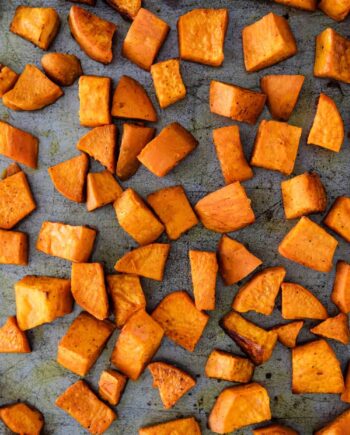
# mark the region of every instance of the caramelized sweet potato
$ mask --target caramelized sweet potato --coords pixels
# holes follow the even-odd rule
[[[0,64],[0,98],[2,98],[5,93],[6,93],[13,88],[19,76],[18,74],[9,67],[4,65]]]
[[[200,426],[194,417],[188,417],[186,418],[182,418],[155,425],[142,428],[139,430],[138,435],[168,435],[174,433],[177,435],[201,435],[201,431]]]
[[[313,334],[330,339],[336,340],[346,345],[349,344],[350,338],[349,326],[348,321],[348,317],[345,313],[341,313],[336,316],[328,318],[310,330]]]
[[[44,425],[44,418],[40,411],[24,403],[18,403],[11,405],[6,405],[0,409],[0,418],[10,431],[14,433],[26,435],[40,435]]]
[[[334,304],[339,308],[339,310],[346,314],[350,313],[350,265],[344,261],[338,261],[336,268],[336,274],[332,292],[331,299]]]
[[[315,435],[340,435],[345,434],[349,427],[350,423],[350,411],[349,409],[344,412],[344,413],[340,415],[334,420],[323,428],[316,432],[315,431]]]
[[[114,370],[104,370],[101,374],[99,380],[99,394],[102,399],[115,406],[118,405],[120,400],[128,378]]]
[[[293,349],[296,345],[297,338],[304,324],[304,321],[296,321],[271,328],[278,334],[278,341],[285,346]]]
[[[0,230],[0,264],[27,265],[28,263],[28,239],[27,234],[21,232]]]
[[[25,334],[19,327],[15,315],[7,318],[7,322],[0,327],[0,353],[30,353],[31,351],[30,345],[27,338]]]
[[[180,61],[177,59],[171,59],[151,65],[151,73],[157,97],[161,108],[165,108],[186,97],[186,89],[182,79],[180,68]]]
[[[348,364],[345,381],[345,387],[344,392],[343,392],[340,397],[342,399],[340,400],[346,403],[350,403],[350,364]],[[349,421],[350,423],[350,420]]]
[[[274,425],[267,426],[263,428],[255,429],[253,431],[253,435],[299,435],[299,433],[288,427],[277,424],[272,424]],[[276,0],[274,1],[280,2],[280,0]],[[296,0],[299,1],[301,0]]]
[[[69,86],[73,84],[77,78],[81,76],[83,73],[80,61],[75,55],[63,53],[49,53],[44,55],[41,59],[41,64],[47,76],[56,83],[62,86]]]
[[[350,216],[350,197],[338,197],[332,206],[324,220],[325,225],[326,225],[331,229],[342,237],[348,242],[350,242],[350,226],[349,222]]]
[[[333,19],[337,21],[342,21],[346,18],[350,11],[350,1],[348,0],[321,0],[318,6],[323,12]]]
[[[140,8],[141,8],[142,0],[106,0],[108,4],[116,10],[124,17],[128,19],[133,20],[136,16]]]
[[[109,77],[91,76],[85,76],[80,76],[79,83],[79,98],[80,102],[79,115],[81,125],[89,127],[93,127],[111,124],[110,103],[110,94],[111,80]]]
[[[246,358],[239,357],[230,353],[218,350],[213,350],[209,356],[205,368],[205,373],[207,377],[212,378],[220,379],[232,382],[236,382],[245,383],[250,382],[254,371],[254,366],[252,362]]]
[[[102,207],[113,202],[121,195],[123,191],[121,187],[113,176],[108,170],[104,170],[104,171],[96,173],[89,173],[87,177],[87,210],[92,211],[100,207]]]

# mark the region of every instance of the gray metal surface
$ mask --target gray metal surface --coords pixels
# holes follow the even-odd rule
[[[175,120],[179,121],[199,139],[199,148],[165,178],[159,179],[143,168],[123,186],[131,186],[144,196],[163,186],[183,184],[193,204],[206,193],[223,186],[223,181],[211,139],[212,128],[230,124],[227,119],[210,114],[208,103],[209,81],[215,79],[230,82],[257,90],[260,77],[267,73],[299,73],[307,75],[299,104],[290,122],[303,128],[303,135],[295,168],[295,175],[311,169],[319,172],[327,189],[329,206],[338,195],[350,194],[349,177],[350,151],[348,137],[340,154],[306,145],[306,137],[314,115],[316,98],[322,90],[335,99],[340,108],[348,130],[350,107],[350,86],[313,78],[314,37],[329,25],[347,36],[349,21],[337,24],[320,12],[311,14],[277,5],[271,1],[241,0],[145,0],[145,6],[167,21],[172,29],[160,53],[159,60],[178,56],[176,24],[178,16],[195,7],[227,7],[231,12],[225,47],[225,62],[221,69],[183,62],[182,71],[188,94],[185,100],[161,112],[157,129]],[[99,233],[92,260],[103,262],[108,273],[112,272],[115,261],[135,244],[118,226],[111,205],[88,214],[84,206],[69,202],[55,191],[47,173],[47,167],[76,155],[75,142],[88,130],[79,126],[77,84],[65,89],[65,95],[53,105],[37,112],[14,112],[0,104],[0,118],[28,131],[40,138],[40,162],[38,171],[26,170],[38,205],[37,211],[17,226],[30,235],[30,263],[28,267],[0,266],[0,323],[15,312],[13,284],[26,274],[70,277],[70,262],[50,257],[35,250],[35,241],[42,222],[46,220],[62,221],[72,224],[87,224],[98,229]],[[200,420],[204,435],[211,433],[206,427],[207,416],[218,394],[228,383],[205,379],[204,364],[211,349],[216,348],[241,353],[235,345],[218,326],[218,320],[228,311],[237,286],[225,287],[219,278],[217,288],[217,310],[210,314],[210,322],[195,352],[191,354],[165,338],[156,358],[177,364],[197,377],[197,386],[170,410],[163,410],[157,389],[152,389],[151,375],[146,371],[138,382],[129,382],[117,411],[120,418],[111,427],[107,434],[136,435],[138,427],[182,416],[193,415]],[[34,351],[28,355],[0,355],[0,405],[19,400],[28,401],[42,411],[45,417],[45,434],[65,435],[86,433],[77,423],[54,405],[56,397],[79,378],[55,363],[57,343],[80,310],[77,306],[74,313],[47,325],[41,326],[28,333]],[[300,283],[309,288],[327,305],[331,314],[336,314],[336,309],[329,299],[335,272],[324,274],[311,271],[281,258],[277,252],[277,245],[294,223],[285,221],[281,203],[280,182],[284,177],[277,173],[255,168],[255,178],[245,183],[257,217],[256,224],[233,234],[236,239],[247,244],[264,262],[264,266],[283,265],[288,269],[287,279]],[[254,380],[266,386],[270,394],[274,420],[291,426],[305,435],[320,427],[346,408],[337,395],[292,395],[290,390],[291,376],[290,351],[278,344],[270,361],[255,370]],[[297,56],[259,73],[247,74],[243,66],[241,42],[241,29],[272,10],[287,16],[298,42],[299,52]],[[143,83],[157,106],[150,75],[120,56],[120,48],[129,24],[101,0],[97,0],[96,13],[116,23],[118,27],[113,63],[107,67],[95,62],[83,53],[70,35],[67,23],[67,16],[71,3],[63,0],[26,1],[31,5],[56,7],[62,20],[61,29],[50,50],[73,53],[80,57],[85,74],[109,75],[115,84],[123,73],[130,75]],[[164,282],[142,280],[150,311],[169,292],[179,289],[191,290],[187,253],[189,248],[215,250],[220,236],[198,226],[172,244]],[[40,65],[42,51],[8,31],[10,21],[21,0],[0,0],[0,61],[20,72],[26,63]],[[96,389],[100,372],[109,366],[109,360],[118,332],[112,337],[102,355],[87,377],[87,381]],[[247,157],[251,153],[256,127],[241,124],[241,134]],[[280,304],[270,318],[251,314],[247,317],[266,327],[281,323]],[[349,347],[332,342],[344,369],[349,358]],[[341,239],[335,258],[350,261],[349,246]],[[301,343],[312,337],[307,332],[309,321],[300,338]],[[0,156],[0,169],[5,168],[9,160]],[[266,108],[261,118],[270,118]],[[236,433],[249,434],[252,430],[246,429]],[[8,433],[0,425],[0,434]],[[95,170],[100,167],[94,162],[92,166]],[[312,218],[321,221],[320,215]]]

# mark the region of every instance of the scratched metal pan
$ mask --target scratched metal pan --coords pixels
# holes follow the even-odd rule
[[[145,6],[169,23],[171,31],[159,55],[161,60],[178,56],[176,24],[178,16],[195,7],[226,7],[231,13],[225,45],[225,60],[221,69],[183,62],[182,71],[187,88],[186,99],[159,113],[158,131],[171,121],[178,121],[191,131],[199,141],[198,148],[165,178],[159,179],[143,168],[123,186],[131,186],[144,196],[161,187],[183,184],[193,204],[206,193],[224,185],[211,138],[213,128],[231,124],[229,120],[209,113],[208,91],[211,78],[231,83],[258,90],[260,77],[267,73],[291,73],[304,74],[306,79],[300,100],[290,122],[303,128],[303,135],[295,169],[295,175],[311,169],[320,174],[328,194],[328,206],[337,196],[350,194],[349,175],[350,150],[347,138],[340,154],[306,145],[306,139],[315,111],[317,97],[322,90],[334,99],[341,109],[348,132],[350,107],[350,86],[312,77],[315,35],[329,26],[348,36],[349,19],[339,25],[318,11],[312,14],[276,5],[272,1],[238,0],[145,0]],[[28,267],[0,266],[0,322],[15,313],[13,284],[27,274],[70,277],[70,262],[43,255],[35,250],[35,243],[41,224],[46,219],[74,224],[86,224],[98,229],[99,233],[92,260],[103,262],[108,273],[112,273],[115,260],[136,245],[118,225],[111,205],[88,214],[84,206],[70,202],[57,193],[49,179],[47,168],[77,154],[75,143],[88,130],[79,126],[77,84],[65,89],[65,95],[54,104],[38,112],[14,112],[0,104],[0,118],[28,131],[40,138],[39,170],[26,170],[39,208],[17,227],[30,235],[30,262]],[[208,355],[214,347],[240,354],[239,350],[218,326],[218,321],[228,310],[238,286],[225,287],[219,278],[217,288],[217,309],[210,314],[210,321],[194,353],[189,353],[165,339],[155,358],[176,364],[197,378],[197,386],[170,410],[163,410],[157,389],[153,389],[151,375],[146,371],[137,382],[129,382],[117,410],[119,418],[106,433],[122,435],[137,434],[139,427],[180,417],[193,415],[199,420],[204,434],[212,433],[206,427],[207,416],[217,396],[229,383],[205,379],[204,366]],[[55,362],[57,343],[80,310],[77,306],[73,313],[50,324],[36,328],[28,333],[34,351],[28,355],[0,355],[0,405],[22,400],[35,405],[45,416],[45,434],[65,435],[86,433],[77,423],[54,405],[56,397],[79,378]],[[271,171],[254,169],[255,177],[244,184],[251,199],[257,218],[255,224],[235,233],[236,238],[250,247],[264,262],[264,266],[284,265],[288,270],[287,279],[300,283],[311,289],[328,307],[331,314],[336,314],[336,308],[329,302],[334,273],[324,274],[303,268],[280,257],[277,252],[278,243],[294,223],[285,221],[281,203],[280,182],[285,177]],[[270,361],[255,369],[254,380],[263,384],[269,391],[274,421],[290,425],[304,435],[309,435],[345,409],[337,395],[292,395],[290,351],[278,344]],[[299,52],[293,58],[259,73],[247,74],[243,66],[241,40],[241,29],[271,11],[284,15],[289,21],[298,43]],[[63,24],[50,50],[72,53],[80,57],[85,74],[108,75],[115,84],[123,73],[132,76],[144,85],[157,106],[151,76],[121,56],[121,43],[130,25],[101,0],[92,11],[118,25],[113,64],[105,66],[93,61],[84,54],[70,35],[66,19],[71,3],[63,0],[27,1],[32,6],[52,6],[58,10]],[[169,292],[180,289],[191,290],[187,253],[189,249],[215,250],[220,236],[199,225],[173,243],[163,282],[142,280],[150,311]],[[10,22],[21,0],[0,0],[0,61],[19,72],[28,62],[39,66],[43,51],[8,31]],[[115,332],[101,356],[86,378],[95,390],[101,371],[109,366],[109,360],[118,332]],[[274,315],[267,317],[252,314],[247,317],[266,328],[282,322],[279,300]],[[250,155],[257,127],[241,124],[240,128],[246,155]],[[340,344],[332,343],[344,369],[349,356],[349,348]],[[335,260],[350,260],[349,245],[340,239]],[[301,343],[312,337],[305,331],[300,337]],[[0,156],[0,168],[5,168],[9,161]],[[251,429],[243,429],[238,434],[250,434]],[[266,108],[261,118],[271,117]],[[8,434],[2,425],[0,434]],[[323,216],[317,215],[313,219],[320,221]],[[94,161],[92,169],[100,169]],[[311,325],[307,321],[305,330]]]

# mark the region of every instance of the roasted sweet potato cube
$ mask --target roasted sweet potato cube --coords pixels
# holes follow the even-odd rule
[[[77,3],[86,4],[90,6],[95,6],[96,0],[67,0],[75,3]]]
[[[342,237],[348,242],[350,242],[350,197],[338,197],[332,206],[325,219],[324,222],[327,226]]]
[[[21,172],[21,169],[17,163],[11,163],[3,172],[1,178],[3,180],[19,172]]]
[[[267,390],[259,384],[255,383],[251,383],[243,386],[239,386],[228,388],[222,391],[216,400],[209,416],[208,423],[209,428],[215,433],[224,434],[252,424],[259,423],[271,419],[270,402],[269,396]]]
[[[138,12],[141,7],[142,0],[107,0],[108,4],[115,9],[125,18],[132,20],[135,18]]]
[[[161,362],[155,362],[148,365],[148,368],[153,378],[153,387],[158,388],[161,400],[165,408],[168,409],[172,408],[182,396],[183,396],[191,389],[195,386],[196,382],[189,374],[174,366]]]
[[[22,232],[12,231],[0,230],[0,264],[24,265],[28,265],[28,239],[27,234]]]
[[[93,247],[97,231],[84,226],[72,226],[61,223],[50,222],[46,221],[42,225],[37,241],[36,247],[38,250],[50,255],[66,259],[67,260],[75,262],[86,262],[90,257]]]
[[[16,8],[16,12],[10,25],[10,31],[33,43],[35,45],[44,50],[47,50],[56,36],[60,25],[60,19],[58,14],[54,8],[36,7],[20,6]]]
[[[99,320],[87,313],[81,312],[78,316],[72,323],[65,334],[60,341],[58,345],[57,362],[67,369],[80,376],[85,376],[96,362],[114,329],[114,325],[107,320]]]
[[[269,13],[259,20],[243,29],[242,34],[244,59],[246,70],[252,72],[271,66],[292,56],[297,53],[297,45],[287,20],[283,17],[272,13]]]
[[[1,64],[0,65],[0,99],[7,92],[13,88],[18,78],[18,74],[10,68]]]
[[[113,202],[121,195],[123,191],[121,187],[113,176],[108,170],[104,170],[104,171],[96,173],[89,173],[87,177],[87,207],[88,211],[92,211],[100,207],[102,207]]]
[[[46,53],[41,59],[41,63],[44,70],[47,76],[52,80],[58,84],[62,86],[69,86],[73,84],[77,78],[81,76],[83,73],[80,61],[75,55],[63,53]]]
[[[331,393],[338,394],[344,392],[344,381],[340,364],[335,353],[330,345],[324,340],[318,340],[297,347],[292,350],[292,390],[294,394],[317,393],[315,394],[326,393]]]
[[[340,415],[334,420],[323,428],[316,432],[315,431],[315,435],[338,435],[345,434],[349,427],[350,421],[350,411],[349,409],[344,412],[344,413]]]
[[[348,364],[345,381],[345,387],[344,392],[343,392],[340,397],[342,399],[340,400],[346,403],[350,403],[350,364]],[[350,420],[349,421],[350,423]]]
[[[179,52],[182,59],[212,66],[220,66],[224,60],[224,44],[229,18],[228,9],[209,9],[199,8],[190,11],[180,17],[177,24],[178,32]]]
[[[198,220],[194,212],[182,186],[174,186],[161,189],[151,194],[147,197],[147,201],[153,209],[165,227],[168,237],[172,240],[176,240],[184,233],[198,224]]]
[[[350,1],[348,0],[321,0],[318,6],[322,11],[333,19],[337,21],[342,21],[346,18],[350,11]]]
[[[27,338],[25,334],[19,327],[15,315],[7,318],[7,322],[0,327],[0,353],[30,353],[31,351],[30,345]]]
[[[315,270],[322,272],[330,272],[333,266],[333,257],[338,244],[337,240],[328,233],[316,223],[303,216],[284,238],[280,244],[278,250],[281,255],[290,260],[298,263]]]
[[[140,429],[138,433],[140,435],[168,435],[172,433],[176,433],[178,435],[201,435],[201,431],[200,426],[194,417],[187,417],[166,422],[151,426],[145,427]]]
[[[267,96],[259,92],[254,91],[234,85],[212,80],[210,84],[210,108],[211,112],[219,115],[228,117],[234,120],[251,124],[255,124],[261,113],[264,107]]]
[[[348,317],[345,313],[341,313],[336,316],[328,318],[310,330],[313,334],[330,339],[336,340],[346,345],[349,344],[350,338],[349,326],[348,321]]]
[[[271,328],[278,334],[278,341],[285,346],[293,349],[296,345],[297,338],[304,324],[304,321],[296,321]]]
[[[209,356],[205,368],[205,373],[207,377],[212,378],[220,379],[232,382],[238,382],[245,383],[250,382],[254,371],[254,366],[252,362],[246,358],[239,357],[230,353],[218,350],[213,350]]]
[[[170,29],[169,25],[164,21],[149,11],[143,8],[140,8],[131,25],[122,46],[122,55],[140,67],[149,71],[159,51],[165,40]]]
[[[119,259],[115,265],[115,269],[120,272],[139,275],[148,278],[160,281],[163,280],[165,266],[170,249],[170,244],[156,243],[140,247],[129,252]]]
[[[44,425],[44,418],[40,411],[24,403],[15,403],[17,404],[9,405],[5,406],[0,409],[0,418],[10,431],[14,433],[26,435],[40,435],[41,432]]]
[[[123,328],[117,340],[112,354],[111,361],[119,370],[133,380],[137,380],[142,373],[149,362],[157,351],[161,343],[164,333],[162,327],[143,310],[139,310],[128,319]]]
[[[288,427],[277,424],[274,424],[269,426],[253,430],[253,435],[299,435],[299,433],[292,429]],[[281,0],[274,0],[279,2]]]
[[[248,197],[243,186],[237,181],[207,195],[200,199],[195,206],[195,210],[203,225],[208,229],[220,233],[231,232],[245,227],[255,222],[255,216],[251,206],[251,201]]]
[[[109,124],[111,123],[110,104],[110,93],[111,79],[107,77],[93,76],[85,76],[80,76],[79,83],[79,97],[80,103],[79,116],[81,125],[89,127],[94,127]]]
[[[339,308],[339,310],[346,314],[350,313],[350,265],[344,261],[338,261],[336,268],[336,274],[332,292],[331,297],[332,302]]]
[[[99,381],[99,394],[102,399],[115,406],[118,405],[120,400],[128,378],[114,370],[104,370],[101,374]]]
[[[176,166],[189,154],[195,149],[198,144],[198,142],[191,133],[179,124],[175,122],[168,125],[151,141],[144,147],[138,157],[139,161],[154,174],[160,177],[164,176]]]
[[[75,419],[78,423],[92,434],[103,434],[110,426],[117,417],[114,411],[101,401],[88,386],[84,381],[79,380],[63,392],[56,400],[55,404]]]

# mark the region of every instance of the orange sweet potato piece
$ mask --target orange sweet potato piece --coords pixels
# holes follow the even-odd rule
[[[185,291],[176,291],[166,296],[158,305],[152,314],[153,319],[159,323],[162,327],[166,336],[177,344],[189,351],[193,352],[202,335],[207,323],[209,319],[208,315],[198,310],[191,299]]]
[[[117,26],[113,23],[103,19],[85,9],[78,6],[72,6],[70,10],[68,20],[71,33],[83,51],[91,58],[98,62],[105,64],[111,63],[113,58],[112,43],[114,33],[116,32]]]
[[[79,3],[86,4],[91,6],[95,6],[96,0],[68,0],[75,3]]]
[[[277,424],[276,424],[271,425],[266,427],[253,430],[253,435],[299,435],[299,433],[288,427]],[[274,0],[278,2],[280,1],[278,0]]]
[[[319,335],[323,337],[336,340],[346,345],[349,344],[350,339],[350,335],[348,321],[348,317],[345,313],[341,313],[336,316],[328,318],[310,330],[314,334]]]
[[[331,297],[332,302],[339,308],[339,310],[346,314],[350,313],[350,265],[344,261],[338,261],[336,268],[336,274],[335,278],[332,292]]]
[[[338,197],[332,206],[325,219],[324,218],[324,223],[331,229],[342,237],[348,242],[350,242],[350,227],[349,223],[350,215],[350,197]]]
[[[292,390],[294,394],[317,393],[315,394],[326,393],[331,393],[338,394],[344,392],[344,381],[340,364],[335,353],[329,344],[324,340],[318,340],[296,347],[292,351]]]
[[[188,417],[186,418],[182,418],[151,426],[145,427],[140,429],[138,433],[140,435],[168,435],[172,433],[176,433],[178,435],[201,435],[201,431],[200,426],[194,417]]]
[[[296,321],[271,328],[278,334],[278,340],[285,346],[293,349],[296,345],[297,338],[304,324],[304,321]]]
[[[84,75],[79,78],[79,93],[80,107],[79,112],[80,124],[89,127],[94,127],[104,125],[111,124],[110,103],[110,94],[111,80],[109,77],[89,76]]]
[[[345,381],[345,387],[344,392],[340,395],[341,401],[342,401],[346,403],[350,403],[350,364],[348,364],[346,376]],[[349,421],[350,423],[350,420]]]
[[[7,427],[14,433],[26,435],[40,435],[41,432],[44,425],[44,418],[40,411],[24,403],[15,403],[17,404],[9,405],[5,406],[0,409],[0,418]]]
[[[191,389],[195,386],[196,382],[189,374],[174,366],[161,362],[155,362],[148,365],[148,368],[153,378],[153,387],[158,388],[159,390],[160,397],[165,409],[169,409],[173,407],[182,396],[183,396]]]
[[[232,382],[238,382],[245,383],[250,382],[254,371],[254,366],[252,362],[246,358],[239,357],[230,353],[218,350],[213,350],[209,356],[205,368],[205,373],[207,377],[212,378],[220,379]]]
[[[267,390],[259,384],[255,383],[251,383],[243,386],[238,386],[227,388],[220,393],[210,413],[208,421],[208,425],[211,430],[216,433],[223,434],[228,433],[249,425],[262,422],[271,419],[270,402],[269,396]]]
[[[140,8],[141,8],[142,0],[106,0],[108,4],[116,10],[125,18],[132,20],[135,18]]]
[[[151,141],[144,147],[138,157],[139,161],[154,174],[160,177],[164,176],[176,166],[189,154],[197,147],[198,142],[193,135],[178,123],[175,122],[168,125]]]
[[[118,405],[120,400],[128,378],[114,370],[104,370],[101,374],[99,381],[99,394],[102,399],[115,406]]]
[[[1,178],[2,180],[11,176],[19,172],[21,172],[21,169],[17,163],[12,163],[4,170]]]
[[[321,0],[318,6],[323,12],[333,19],[337,21],[342,21],[346,18],[350,11],[350,1],[348,0]]]
[[[0,64],[0,99],[7,92],[13,88],[18,78],[18,74],[10,68],[4,65]]]
[[[7,318],[7,322],[0,327],[0,353],[30,353],[31,351],[30,345],[27,338],[25,334],[19,327],[15,315]]]
[[[63,53],[46,53],[41,59],[41,63],[44,70],[47,76],[52,80],[58,84],[62,86],[69,86],[73,84],[77,78],[81,76],[83,73],[80,61],[75,55]]]
[[[218,190],[208,194],[197,202],[195,209],[203,225],[208,229],[217,232],[222,233],[235,231],[255,222],[255,216],[251,206],[251,201],[248,197],[243,186],[238,182],[234,182]]]
[[[119,370],[133,380],[137,380],[142,373],[149,362],[157,351],[161,343],[164,333],[162,327],[143,310],[139,310],[128,319],[119,336],[112,354],[111,361]]]
[[[337,240],[328,233],[316,223],[303,216],[284,238],[280,244],[278,249],[280,254],[285,257],[306,267],[322,272],[330,272],[333,266],[333,257],[338,244]]]
[[[273,0],[277,3],[279,3],[289,7],[294,7],[300,9],[311,11],[315,11],[317,7],[317,0]]]
[[[27,234],[21,232],[0,230],[0,264],[27,265],[28,263],[28,239]]]
[[[84,381],[79,380],[63,392],[56,400],[55,404],[75,419],[78,423],[92,434],[103,434],[110,426],[117,417],[114,411],[102,402],[87,385]]]
[[[350,422],[350,410],[348,409],[334,420],[323,428],[316,432],[315,431],[315,435],[345,435],[347,430],[348,430]]]
[[[107,320],[99,320],[87,313],[82,312],[75,318],[65,334],[60,341],[58,345],[57,362],[67,369],[80,376],[85,376],[96,362],[114,329],[114,325]]]
[[[121,195],[123,191],[121,187],[113,176],[108,170],[104,170],[104,171],[96,173],[89,173],[87,177],[87,210],[90,211],[94,210],[97,208],[104,206],[113,202]]]

